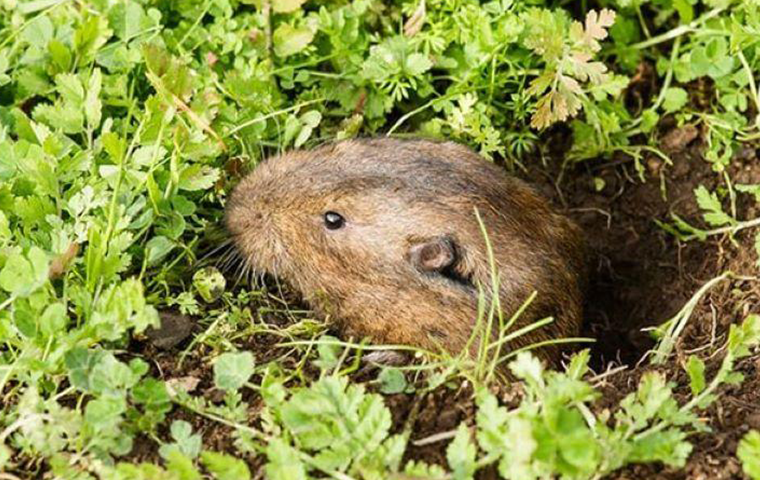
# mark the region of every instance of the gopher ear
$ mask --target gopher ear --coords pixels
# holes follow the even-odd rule
[[[415,268],[423,272],[440,272],[453,265],[456,261],[456,248],[452,239],[448,237],[443,236],[432,238],[419,243],[413,244],[410,248],[408,254],[409,260]]]

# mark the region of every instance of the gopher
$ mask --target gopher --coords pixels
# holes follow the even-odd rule
[[[532,187],[485,160],[466,147],[452,142],[382,138],[339,141],[310,150],[292,151],[262,163],[235,188],[228,201],[225,222],[236,247],[253,271],[272,274],[296,288],[315,311],[329,318],[343,334],[371,338],[374,342],[415,346],[430,350],[444,349],[456,355],[468,346],[473,353],[479,342],[468,342],[479,319],[486,315],[493,301],[500,308],[506,323],[535,292],[535,297],[510,328],[511,332],[550,316],[554,321],[514,339],[501,348],[503,352],[579,333],[582,319],[582,293],[585,281],[584,240],[578,227],[557,212]],[[543,346],[537,351],[546,361],[555,362],[560,350],[554,346]],[[489,338],[496,339],[499,321],[495,321]]]

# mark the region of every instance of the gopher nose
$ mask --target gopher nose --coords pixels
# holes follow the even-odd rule
[[[269,227],[271,223],[271,216],[262,210],[256,209],[241,208],[231,212],[227,221],[229,229],[234,233],[239,234],[256,231],[257,232],[266,231]]]
[[[225,220],[226,226],[230,233],[237,235],[253,229],[260,229],[263,221],[263,214],[259,211],[243,207],[236,207],[228,210]]]
[[[252,211],[250,215],[249,223],[254,224],[260,223],[262,222],[264,217],[262,213],[259,211]]]

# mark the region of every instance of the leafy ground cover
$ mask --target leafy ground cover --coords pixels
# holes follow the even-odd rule
[[[758,278],[760,175],[758,160],[760,5],[754,0],[438,1],[170,0],[123,1],[1,0],[0,29],[0,479],[391,478],[760,478],[760,330]],[[584,227],[592,247],[592,282],[587,302],[586,334],[597,342],[567,358],[563,369],[549,371],[527,352],[509,360],[516,382],[496,383],[483,363],[413,356],[409,364],[381,367],[365,360],[369,352],[382,350],[358,339],[339,339],[277,281],[248,282],[226,245],[220,222],[227,194],[241,176],[270,154],[331,139],[373,134],[418,135],[452,138],[472,146],[485,157],[530,180]]]

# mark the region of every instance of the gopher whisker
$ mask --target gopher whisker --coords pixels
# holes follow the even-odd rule
[[[207,262],[211,260],[211,258],[215,256],[221,252],[227,250],[227,252],[230,248],[234,248],[234,238],[228,238],[219,245],[213,248],[198,259],[198,265],[203,266]]]

